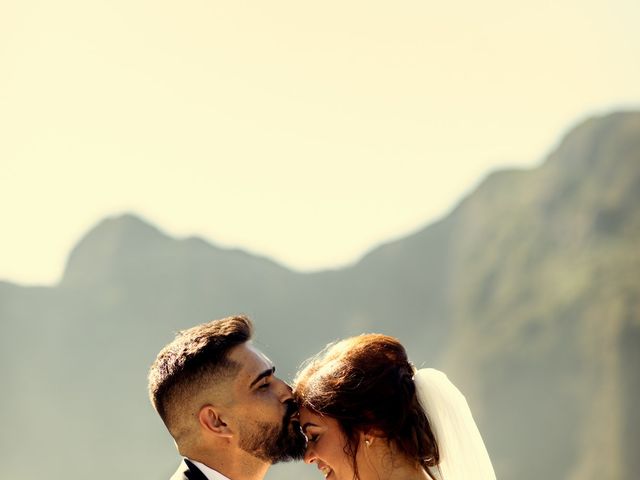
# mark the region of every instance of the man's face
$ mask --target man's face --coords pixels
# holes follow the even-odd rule
[[[303,458],[306,441],[301,431],[297,413],[297,407],[293,401],[289,386],[274,375],[275,369],[267,357],[249,343],[245,343],[231,350],[228,358],[242,366],[233,381],[232,390],[233,401],[230,407],[232,426],[238,433],[238,444],[241,449],[266,462],[273,463]]]

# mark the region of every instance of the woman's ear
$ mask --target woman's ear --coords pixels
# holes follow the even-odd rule
[[[366,431],[360,431],[360,441],[367,447],[371,447],[377,439],[384,438],[383,433],[379,429],[371,428]]]
[[[198,414],[199,425],[207,432],[215,436],[226,438],[231,438],[233,434],[227,425],[222,419],[218,410],[213,405],[205,405],[200,410]]]
[[[360,432],[360,442],[366,446],[364,447],[370,447],[373,443],[375,439],[375,436],[370,432]]]

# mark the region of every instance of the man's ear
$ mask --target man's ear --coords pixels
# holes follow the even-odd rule
[[[200,410],[198,414],[199,425],[207,432],[219,437],[230,438],[233,436],[232,432],[220,416],[220,412],[212,405],[205,405]]]

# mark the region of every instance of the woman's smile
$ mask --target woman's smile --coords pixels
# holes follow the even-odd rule
[[[322,473],[325,478],[328,478],[332,471],[330,467],[321,463],[318,463],[318,468]]]
[[[326,479],[334,480],[349,480],[355,477],[352,463],[345,453],[347,441],[338,422],[334,418],[317,414],[303,406],[300,410],[300,421],[302,429],[308,440],[304,461],[309,464],[314,463]]]

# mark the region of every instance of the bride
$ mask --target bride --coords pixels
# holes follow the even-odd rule
[[[365,334],[333,343],[307,362],[294,381],[294,393],[300,405],[300,423],[308,441],[304,462],[316,465],[328,480],[496,480],[488,455],[464,397],[442,372],[431,369],[415,370],[408,360],[404,347],[395,338],[379,334]]]

